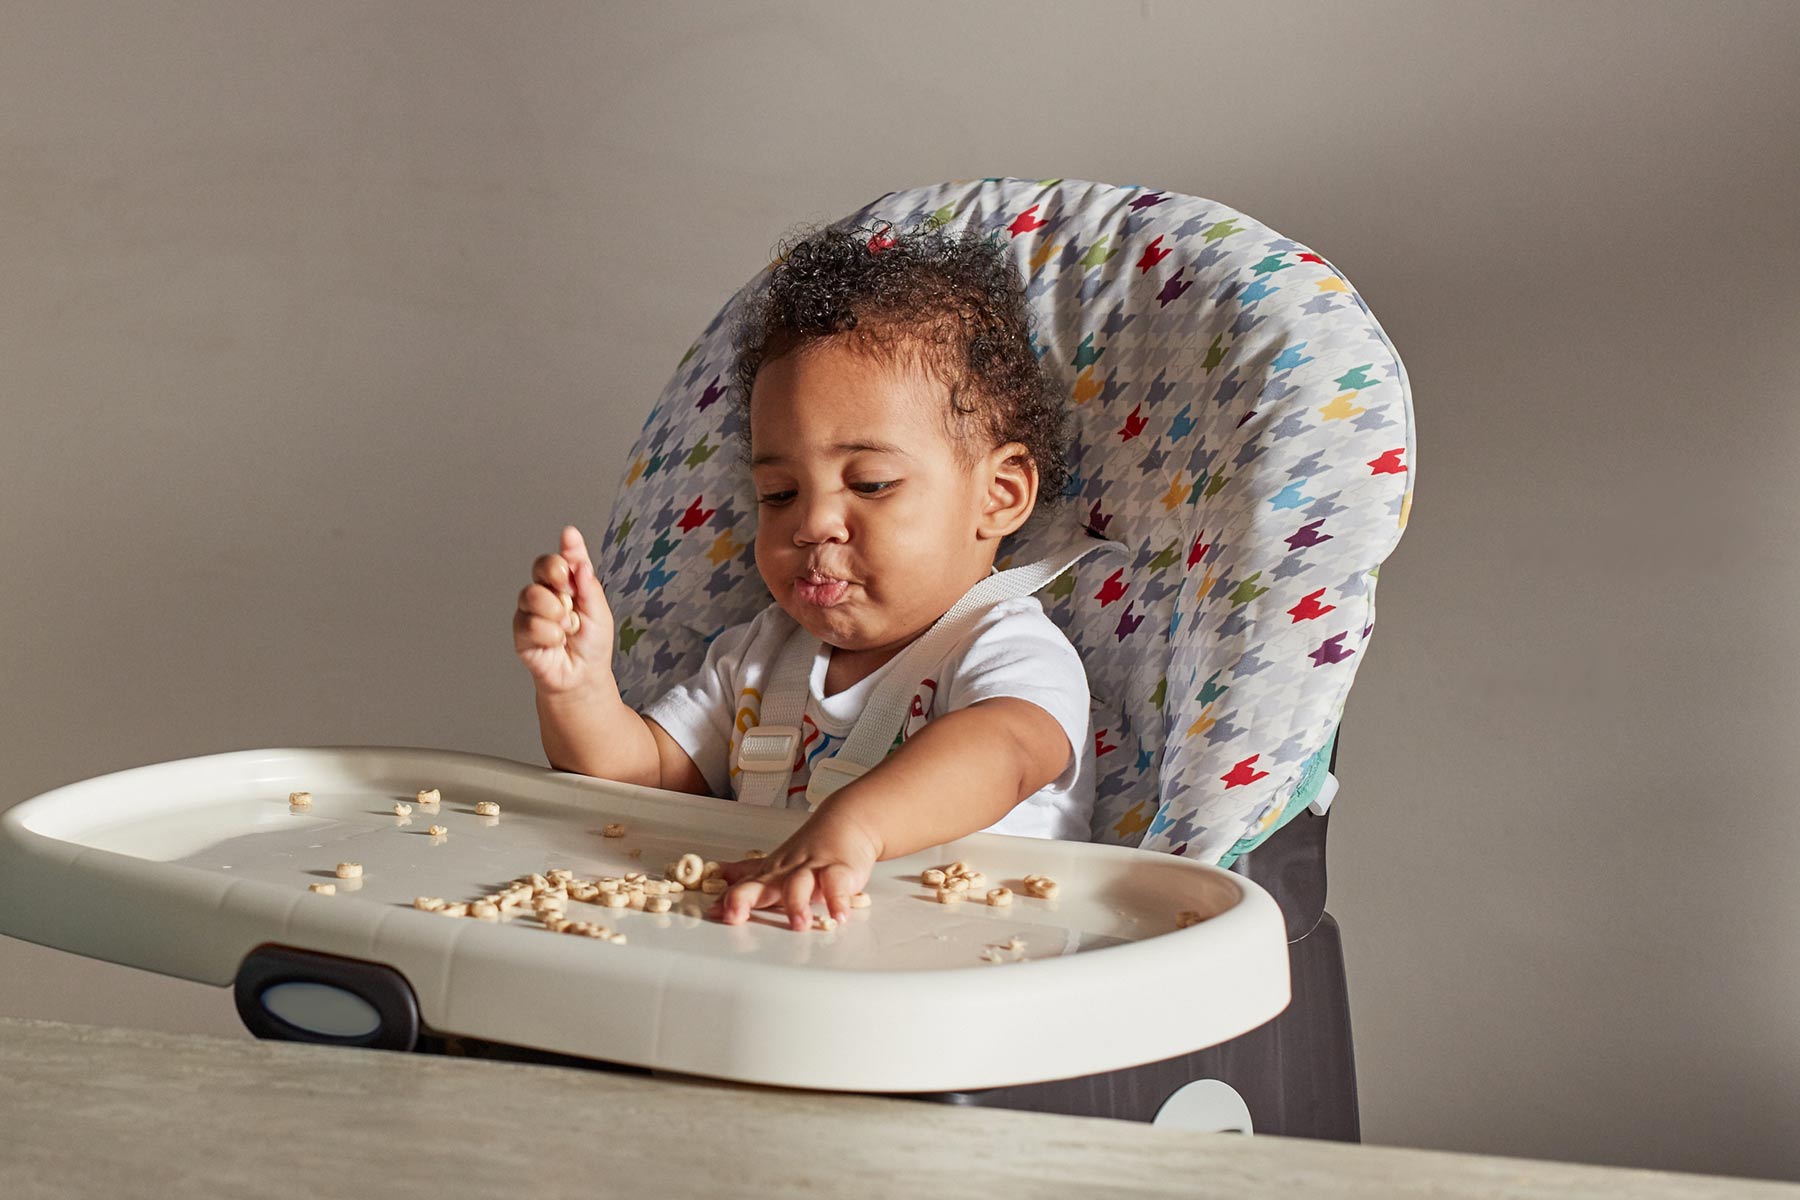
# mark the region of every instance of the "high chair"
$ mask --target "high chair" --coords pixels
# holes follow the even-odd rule
[[[1375,576],[1404,529],[1412,496],[1413,436],[1408,378],[1394,347],[1347,279],[1320,255],[1224,205],[1171,192],[1070,180],[983,179],[891,192],[843,220],[854,227],[904,226],[929,218],[1003,239],[1026,282],[1040,360],[1067,387],[1076,427],[1070,484],[1003,546],[998,567],[1032,562],[1086,530],[1123,548],[1083,559],[1038,593],[1046,611],[1081,653],[1090,679],[1097,794],[1091,837],[1226,865],[1267,887],[1287,917],[1293,1002],[1275,1021],[1201,1053],[1082,1079],[932,1097],[943,1100],[1348,1140],[1359,1138],[1353,1058],[1339,929],[1325,909],[1325,839],[1338,721],[1373,626]],[[734,319],[767,279],[766,269],[730,300],[687,352],[639,434],[595,560],[618,624],[614,665],[625,700],[639,708],[698,667],[709,639],[770,603],[752,559],[757,505],[735,444],[745,431],[727,393]],[[1121,996],[1115,1013],[1095,1013],[1095,1036],[1142,1004],[1180,1004],[1180,996]]]

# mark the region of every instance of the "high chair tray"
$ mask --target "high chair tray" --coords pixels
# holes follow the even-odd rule
[[[272,945],[386,966],[403,976],[430,1031],[669,1071],[769,1085],[871,1092],[916,1092],[993,1087],[1090,1074],[1171,1057],[1225,1041],[1276,1016],[1290,1000],[1283,915],[1268,894],[1246,878],[1171,856],[1109,846],[979,834],[877,867],[867,889],[873,904],[833,931],[792,932],[772,913],[733,928],[700,917],[714,897],[685,892],[665,915],[569,902],[569,914],[628,935],[624,945],[548,931],[528,911],[498,924],[414,910],[416,895],[471,901],[524,874],[563,867],[588,877],[640,870],[653,877],[685,851],[723,862],[776,846],[806,815],[560,773],[492,757],[425,749],[358,747],[247,750],[136,768],[58,788],[0,813],[0,932],[71,952],[214,985],[231,985],[247,955]],[[941,905],[918,878],[923,869],[961,859],[1016,893],[1011,906]],[[396,818],[393,807],[429,787],[442,791],[440,811]],[[1055,900],[1030,899],[1019,887],[1028,872],[1057,880]],[[289,792],[310,791],[311,812],[290,813]],[[361,880],[335,879],[339,862],[361,863]],[[483,799],[501,804],[498,818],[475,815]],[[602,837],[604,824],[624,824],[623,838]],[[307,885],[326,880],[338,894],[313,894]],[[1177,929],[1182,909],[1206,918]],[[1018,936],[1018,949],[982,957]]]

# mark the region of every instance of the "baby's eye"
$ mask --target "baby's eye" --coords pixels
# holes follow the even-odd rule
[[[899,481],[882,481],[880,482],[862,482],[851,484],[852,489],[864,495],[872,495],[879,494],[896,486]]]
[[[777,506],[790,500],[796,494],[791,490],[763,493],[758,496],[759,503],[773,506]]]

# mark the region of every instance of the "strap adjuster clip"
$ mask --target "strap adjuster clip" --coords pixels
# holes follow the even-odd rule
[[[816,808],[826,797],[866,773],[871,768],[846,759],[840,754],[816,763],[812,769],[805,794],[809,808]]]
[[[791,769],[796,751],[800,743],[801,731],[796,725],[757,725],[745,731],[738,744],[735,764],[739,770],[749,772],[787,771]]]

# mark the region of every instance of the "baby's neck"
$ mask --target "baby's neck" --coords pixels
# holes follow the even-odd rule
[[[898,654],[905,646],[855,651],[832,646],[822,692],[828,698],[856,685]]]

